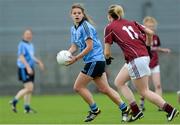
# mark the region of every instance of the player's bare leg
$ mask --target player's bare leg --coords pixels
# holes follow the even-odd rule
[[[83,98],[86,103],[88,103],[91,110],[90,112],[89,110],[89,113],[85,120],[85,122],[89,122],[95,119],[95,118],[100,112],[99,108],[98,107],[95,102],[91,93],[87,88],[88,83],[93,79],[87,75],[80,72],[75,82],[74,86],[74,90]]]
[[[143,113],[140,110],[137,104],[134,96],[132,92],[129,88],[127,84],[127,81],[131,80],[130,79],[130,77],[128,73],[128,68],[127,70],[126,63],[121,69],[116,78],[114,84],[115,82],[115,85],[122,94],[128,101],[129,104],[132,111],[132,114],[136,119],[130,121],[134,121],[143,117]]]
[[[127,85],[127,83],[130,79],[131,80],[128,73],[128,69],[124,66],[123,66],[120,71],[116,77],[114,82],[116,87],[117,87],[117,88],[127,100],[129,104],[130,104],[135,101],[135,98],[132,92]]]
[[[150,90],[149,91],[148,82],[148,76],[144,76],[144,77],[137,79],[133,80],[133,82],[135,85],[137,89],[140,94],[151,102],[155,104],[157,106],[164,110],[164,111],[168,113],[167,116],[168,121],[170,121],[175,117],[178,115],[179,115],[179,111],[174,108],[169,104],[165,102],[165,101],[162,97],[155,93]]]
[[[11,107],[12,107],[12,111],[17,112],[16,106],[18,102],[19,99],[24,96],[30,92],[32,92],[32,87],[31,89],[32,83],[33,82],[26,82],[28,83],[24,83],[24,88],[19,91],[16,95],[12,101],[10,101]]]
[[[158,73],[152,73],[151,78],[152,78],[152,82],[155,88],[155,92],[162,97],[162,89],[161,85],[160,72],[156,72]],[[162,111],[163,110],[159,108],[158,111]]]
[[[95,82],[97,87],[99,90],[101,92],[107,95],[115,104],[119,106],[119,108],[122,112],[122,121],[125,122],[127,121],[127,119],[129,111],[126,105],[120,97],[120,96],[115,90],[110,87],[107,80],[106,73],[102,73],[104,74],[100,77],[95,78],[94,81]]]
[[[155,91],[158,95],[162,96],[162,90],[160,77],[160,73],[153,73],[152,76],[152,81],[154,85],[155,89]]]

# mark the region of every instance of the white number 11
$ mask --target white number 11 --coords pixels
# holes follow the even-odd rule
[[[138,39],[138,34],[133,30],[132,26],[123,26],[122,29],[126,31],[131,38],[132,39]]]

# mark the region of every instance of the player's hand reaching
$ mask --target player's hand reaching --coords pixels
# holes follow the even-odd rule
[[[106,58],[106,65],[110,65],[112,61],[114,58],[112,57],[108,57],[110,58]]]
[[[43,71],[45,70],[44,64],[40,61],[39,64],[40,69]]]
[[[162,51],[166,53],[170,53],[171,51],[171,50],[167,48],[163,48]]]

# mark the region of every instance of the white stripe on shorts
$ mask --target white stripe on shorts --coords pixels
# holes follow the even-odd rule
[[[87,75],[91,76],[93,72],[96,65],[96,62],[92,62],[89,69],[87,73]]]

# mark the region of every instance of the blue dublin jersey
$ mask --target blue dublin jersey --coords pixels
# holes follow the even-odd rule
[[[88,38],[92,39],[93,43],[93,48],[88,54],[83,57],[84,62],[87,63],[97,61],[105,61],[104,55],[103,52],[103,48],[101,42],[97,37],[97,33],[95,29],[90,23],[85,20],[81,21],[81,22],[78,27],[74,26],[71,29],[71,43],[72,43],[78,46],[79,49],[80,47],[80,51],[83,51],[86,47],[86,41]]]
[[[34,55],[34,47],[32,43],[30,42],[28,42],[24,40],[20,41],[20,42],[18,46],[18,54],[17,52],[18,57],[17,62],[17,66],[20,68],[25,68],[25,65],[20,61],[19,56],[22,55],[24,56],[28,64],[33,68],[35,64]]]

